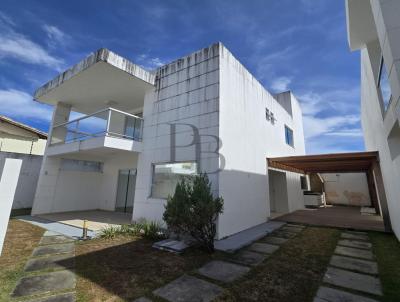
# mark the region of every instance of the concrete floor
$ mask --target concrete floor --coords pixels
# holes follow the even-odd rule
[[[321,226],[326,226],[344,228],[363,230],[384,231],[384,226],[382,217],[378,215],[361,215],[360,211],[360,207],[332,206],[324,208],[310,209],[300,210],[275,218],[274,221],[278,221],[298,223]]]
[[[116,225],[127,224],[131,223],[132,213],[126,213],[118,212],[95,210],[88,211],[82,211],[70,212],[56,213],[37,215],[39,217],[48,220],[57,222],[76,227],[82,228],[84,220],[88,220],[88,229],[94,231],[98,231],[102,229],[111,225]]]

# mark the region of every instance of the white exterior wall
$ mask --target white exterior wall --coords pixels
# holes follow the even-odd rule
[[[326,195],[326,199],[327,203],[333,204],[337,204],[355,206],[371,206],[371,201],[368,186],[367,177],[365,173],[341,173],[337,174],[329,173],[325,173],[320,175],[324,180],[324,186]]]
[[[400,158],[399,154],[400,140],[400,130],[399,126],[400,106],[399,100],[400,96],[400,20],[399,16],[400,6],[400,1],[372,0],[370,2],[377,35],[375,41],[365,41],[365,45],[361,50],[361,116],[366,148],[369,151],[379,151],[380,162],[392,227],[397,237],[400,238],[400,187],[398,183],[400,176]],[[388,110],[384,112],[381,93],[378,87],[379,66],[382,54],[389,77],[392,97]],[[390,148],[389,142],[393,143]]]
[[[210,152],[216,149],[218,145],[214,137],[218,137],[219,117],[219,58],[218,43],[162,67],[157,70],[156,85],[154,90],[146,94],[143,113],[144,122],[143,137],[143,152],[139,155],[133,216],[134,220],[141,218],[162,221],[162,216],[166,200],[151,198],[151,188],[153,164],[182,161],[196,161],[196,147],[201,149],[199,165],[202,172],[208,172],[214,194],[218,195],[218,174],[213,172],[218,169],[218,156]],[[175,158],[171,151],[171,129],[168,123],[177,124],[182,123],[194,126],[201,135],[199,144],[176,148]],[[187,125],[176,125],[176,146],[190,145],[193,141],[193,129]]]
[[[12,206],[12,209],[31,208],[32,206],[35,193],[40,170],[42,161],[42,156],[24,154],[18,153],[0,152],[0,162],[7,158],[16,159],[20,159],[22,162],[21,169],[15,194],[14,199]]]
[[[292,117],[278,102],[246,69],[226,48],[222,47],[220,53],[220,137],[222,144],[220,152],[225,159],[225,165],[219,176],[219,193],[225,200],[224,213],[220,216],[218,226],[218,237],[222,238],[266,221],[270,215],[267,166],[266,157],[272,157],[294,155],[300,155],[305,153],[301,111],[300,107],[294,97],[289,93],[292,105]],[[300,186],[300,175],[293,173],[287,173],[288,193],[289,203],[294,210],[305,206]],[[294,148],[285,143],[285,124],[294,131]],[[273,112],[276,119],[275,124],[267,121],[265,111],[266,107]]]

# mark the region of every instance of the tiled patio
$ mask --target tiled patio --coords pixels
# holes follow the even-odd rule
[[[275,218],[274,221],[279,221],[312,225],[321,226],[326,226],[342,228],[363,230],[380,231],[384,232],[384,226],[382,217],[378,215],[361,215],[359,207],[337,206],[329,206],[331,207],[321,208],[300,210]]]
[[[82,228],[84,220],[88,220],[88,229],[94,231],[98,231],[108,226],[113,225],[129,224],[131,221],[132,213],[126,213],[118,212],[95,210],[89,211],[83,211],[69,212],[57,213],[38,215],[40,218],[61,223],[72,226]]]

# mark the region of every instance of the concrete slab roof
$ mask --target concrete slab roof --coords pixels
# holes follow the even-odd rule
[[[121,110],[129,111],[143,106],[145,92],[149,89],[154,88],[155,78],[154,74],[145,70],[139,66],[105,48],[96,51],[83,60],[57,76],[52,80],[36,90],[34,97],[37,101],[53,105],[58,102],[62,102],[71,105],[76,111],[84,113],[91,113],[111,105]]]
[[[377,39],[377,32],[373,15],[371,7],[370,1],[362,0],[346,0],[346,17],[348,41],[350,46],[351,50],[355,50],[363,48],[368,42],[371,42]]]

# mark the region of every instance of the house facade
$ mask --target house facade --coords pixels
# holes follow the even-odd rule
[[[301,107],[291,91],[272,96],[221,43],[216,43],[150,72],[105,49],[101,49],[37,90],[34,97],[38,101],[54,105],[52,124],[35,198],[32,214],[98,209],[131,213],[133,219],[161,220],[167,197],[172,194],[180,177],[201,172],[207,173],[212,185],[213,194],[224,197],[224,212],[218,218],[217,237],[222,238],[267,221],[272,212],[290,212],[304,207],[300,174],[267,169],[266,157],[305,154]],[[271,182],[279,186],[279,190],[270,190]],[[286,193],[284,199],[278,198],[282,190]],[[269,180],[278,173],[279,177]]]
[[[387,0],[346,0],[346,7],[348,40],[351,50],[359,50],[361,54],[361,117],[366,149],[373,151],[379,151],[380,162],[392,227],[397,237],[400,238],[400,189],[399,185],[400,173],[400,127],[399,123],[400,113],[400,22],[399,14],[400,10],[400,2]]]

